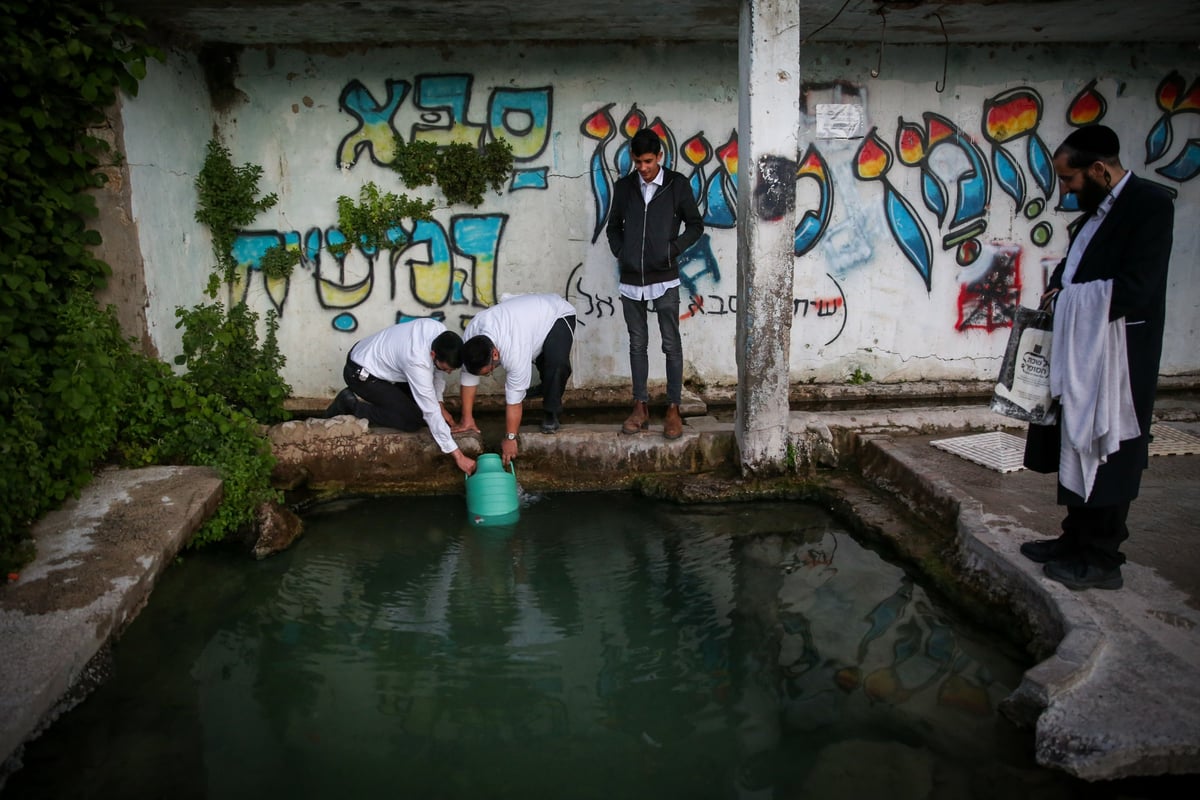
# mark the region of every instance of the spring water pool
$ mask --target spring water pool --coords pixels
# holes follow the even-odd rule
[[[683,506],[613,492],[540,497],[511,528],[472,528],[460,497],[412,497],[335,501],[308,514],[305,535],[291,550],[258,563],[230,553],[192,553],[166,573],[149,604],[112,649],[111,678],[24,750],[24,768],[11,776],[3,794],[14,797],[329,798],[650,798],[1069,797],[1076,782],[1032,764],[1030,740],[997,716],[996,704],[1015,688],[1026,665],[1020,654],[966,623],[897,567],[858,543],[820,507],[784,502]]]

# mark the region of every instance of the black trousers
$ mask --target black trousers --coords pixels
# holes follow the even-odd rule
[[[532,362],[541,377],[543,396],[543,410],[549,412],[560,413],[562,409],[562,398],[568,381],[572,373],[570,358],[576,320],[576,315],[568,315],[557,320],[544,340],[541,352]]]
[[[1117,568],[1127,560],[1120,550],[1120,546],[1130,536],[1126,522],[1130,506],[1129,501],[1115,505],[1095,507],[1068,505],[1066,516],[1062,523],[1062,538],[1072,543],[1088,562],[1104,569]]]
[[[410,432],[418,430],[424,425],[423,416],[413,397],[410,386],[406,383],[395,383],[373,377],[361,378],[361,366],[351,360],[348,355],[343,374],[347,386],[360,398],[355,404],[353,412],[356,417],[367,419],[370,424]]]

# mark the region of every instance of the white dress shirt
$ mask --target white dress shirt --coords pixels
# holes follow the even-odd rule
[[[543,344],[552,327],[561,318],[577,314],[575,308],[560,296],[553,294],[524,294],[502,297],[501,302],[482,311],[472,318],[464,332],[464,341],[479,335],[488,336],[500,354],[501,364],[506,371],[505,388],[506,403],[512,405],[521,403],[531,383],[532,375],[532,363],[541,353]],[[462,369],[460,386],[477,386],[481,378]]]
[[[442,414],[440,404],[444,397],[445,375],[435,368],[431,354],[434,339],[448,329],[438,320],[421,318],[388,327],[356,343],[350,353],[350,359],[373,377],[395,383],[407,383],[429,429],[443,453],[450,453],[459,448]]]

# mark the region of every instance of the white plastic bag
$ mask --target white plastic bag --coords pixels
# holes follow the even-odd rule
[[[1050,364],[1053,335],[1053,316],[1051,311],[1018,307],[991,402],[990,409],[1011,418],[1042,425],[1052,424],[1057,420],[1058,404],[1051,396],[1050,379]]]

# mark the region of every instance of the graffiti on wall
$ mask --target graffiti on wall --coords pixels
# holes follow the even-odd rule
[[[931,292],[944,253],[953,253],[953,278],[958,285],[955,329],[991,331],[1009,326],[1025,282],[1021,269],[1044,270],[1045,258],[1029,258],[1022,245],[988,236],[988,231],[1023,224],[1031,246],[1046,249],[1057,235],[1048,212],[1077,213],[1075,198],[1058,193],[1050,149],[1042,133],[1047,113],[1045,99],[1029,85],[1001,90],[982,101],[976,133],[939,113],[924,110],[898,116],[894,128],[873,126],[851,158],[831,163],[814,141],[795,159],[773,158],[772,173],[782,177],[756,203],[757,214],[769,219],[797,204],[802,184],[812,202],[798,208],[793,247],[797,258],[819,252],[828,264],[833,290],[797,291],[794,316],[833,325],[833,342],[845,327],[847,301],[835,276],[868,265],[905,269]],[[478,308],[497,302],[502,246],[509,213],[455,215],[396,228],[383,253],[357,248],[340,258],[327,251],[345,238],[336,228],[243,231],[234,244],[243,297],[266,250],[278,245],[299,253],[301,266],[292,280],[310,280],[319,306],[333,313],[333,329],[352,332],[358,326],[353,310],[381,292],[398,305],[397,319],[445,315],[449,307]],[[507,192],[548,188],[549,168],[544,165],[553,124],[553,86],[499,86],[481,92],[469,74],[422,74],[409,79],[386,79],[380,93],[353,79],[342,88],[338,104],[352,128],[337,141],[335,158],[338,169],[352,170],[365,159],[383,167],[394,161],[396,136],[448,145],[461,142],[479,145],[502,137],[512,145],[517,166]],[[736,295],[730,292],[710,234],[733,228],[737,223],[738,131],[714,142],[702,130],[682,135],[664,120],[633,104],[622,111],[611,102],[584,114],[578,129],[588,151],[586,176],[591,196],[591,242],[598,243],[607,222],[615,179],[631,170],[630,137],[647,127],[663,141],[665,165],[685,175],[705,221],[707,233],[681,256],[680,277],[689,298],[682,319],[727,318],[736,313]],[[1173,71],[1161,78],[1153,97],[1160,114],[1150,123],[1145,140],[1145,164],[1176,187],[1200,176],[1200,139],[1180,135],[1182,115],[1200,113],[1200,81]],[[836,179],[878,185],[887,237],[898,247],[902,260],[879,259],[862,232],[864,213],[852,192],[844,198],[834,190]],[[1109,114],[1110,102],[1092,79],[1065,105],[1064,117],[1071,128],[1102,121]],[[568,277],[568,288],[588,306],[582,317],[606,318],[616,312],[615,298],[588,286],[578,268]],[[264,290],[278,312],[285,310],[292,281],[263,279]],[[397,121],[405,110],[414,121],[402,125]],[[833,222],[840,203],[842,222]]]
[[[1158,162],[1170,152],[1174,143],[1174,131],[1173,122],[1178,115],[1186,113],[1200,113],[1200,78],[1194,79],[1189,87],[1181,73],[1173,71],[1162,80],[1156,89],[1155,100],[1162,113],[1147,135],[1145,144],[1146,152],[1145,163],[1149,165]],[[1167,164],[1156,169],[1157,173],[1173,181],[1181,183],[1191,180],[1200,174],[1200,138],[1189,138],[1183,144],[1176,156]]]
[[[980,329],[989,332],[1002,328],[1011,328],[1020,299],[1022,286],[1020,270],[1021,248],[1015,245],[999,243],[981,246],[987,254],[963,268],[959,276],[958,317],[955,326],[956,330]]]
[[[388,300],[411,297],[417,306],[397,311],[397,322],[426,315],[445,320],[445,306],[482,307],[496,303],[498,259],[508,214],[461,214],[452,216],[447,226],[436,220],[421,220],[389,230],[387,237],[392,246],[382,253],[362,245],[340,256],[329,252],[329,246],[345,243],[345,236],[336,228],[310,228],[303,235],[296,231],[261,230],[240,232],[232,248],[240,277],[234,292],[244,298],[263,256],[272,247],[279,246],[300,253],[299,273],[311,277],[319,306],[336,313],[330,323],[335,330],[351,333],[357,329],[357,320],[351,309],[364,304],[375,292],[380,270],[386,270],[385,283]],[[264,288],[276,311],[282,315],[290,281],[264,278]],[[456,259],[471,266],[469,271],[456,265]]]
[[[444,320],[446,306],[485,307],[497,302],[500,250],[509,214],[455,214],[445,223],[436,219],[398,225],[388,232],[384,253],[360,244],[341,256],[329,252],[329,246],[347,242],[338,228],[314,226],[304,230],[242,230],[232,246],[240,277],[234,293],[244,298],[268,249],[279,246],[299,254],[298,275],[310,278],[319,307],[335,313],[330,323],[335,330],[352,333],[359,326],[354,311],[384,287],[389,301],[414,304],[396,311],[397,322],[426,315]],[[545,154],[552,125],[553,87],[494,87],[484,96],[475,90],[472,74],[426,74],[410,80],[386,78],[381,100],[360,80],[350,80],[340,92],[338,108],[352,119],[353,127],[337,144],[336,163],[340,170],[352,170],[364,156],[377,165],[386,166],[394,162],[396,137],[445,145],[463,143],[477,146],[503,137],[512,147],[515,167],[507,192],[548,188],[549,167],[535,165]],[[292,280],[263,278],[265,292],[276,311],[283,314]],[[395,119],[408,102],[418,119],[402,131]]]
[[[827,275],[836,293],[830,296],[813,295],[793,298],[793,321],[803,321],[828,327],[837,326],[825,344],[830,344],[842,335],[846,321],[846,297],[839,282],[831,275]],[[569,273],[563,296],[574,302],[578,310],[579,324],[586,327],[589,317],[598,321],[617,316],[619,298],[612,294],[600,292],[584,283],[582,262]],[[733,318],[737,312],[737,295],[722,292],[716,287],[703,292],[688,288],[689,296],[685,309],[681,310],[680,321],[704,318]],[[689,286],[683,277],[681,271],[681,285]]]
[[[794,254],[798,257],[808,253],[822,237],[829,225],[834,204],[834,186],[828,165],[814,144],[810,144],[800,159],[796,169],[797,180],[809,179],[815,183],[818,193],[818,201],[815,209],[806,209],[801,215],[796,227],[794,238]]]
[[[663,146],[663,166],[680,172],[688,181],[707,230],[679,259],[680,283],[688,296],[686,309],[681,309],[681,321],[733,317],[737,311],[736,296],[722,285],[722,268],[715,254],[710,231],[736,227],[737,220],[738,140],[734,130],[723,144],[714,147],[701,130],[681,142],[672,127],[660,117],[650,118],[634,103],[617,123],[612,103],[586,114],[579,127],[581,135],[594,142],[587,164],[593,204],[592,243],[600,242],[611,210],[613,186],[618,178],[630,172],[633,165],[629,139],[645,127],[655,132]],[[761,219],[776,219],[795,202],[795,175],[812,177],[820,186],[822,201],[818,211],[805,213],[796,229],[796,237],[807,237],[814,244],[828,224],[833,203],[832,186],[824,160],[814,148],[798,164],[787,158],[769,157],[764,168],[773,177],[762,182],[755,206]],[[831,275],[836,291],[833,297],[793,297],[794,318],[816,321],[837,327],[829,342],[840,336],[845,322],[845,297]],[[619,298],[585,284],[580,264],[568,277],[565,296],[580,299],[581,325],[590,317],[601,319],[615,314]]]
[[[548,168],[531,166],[545,153],[552,125],[553,87],[494,87],[486,96],[483,122],[473,122],[470,112],[476,93],[473,88],[474,76],[466,74],[432,74],[416,76],[413,80],[389,79],[385,81],[386,97],[379,101],[361,81],[352,80],[342,89],[338,107],[355,121],[355,126],[339,143],[336,156],[339,169],[352,169],[364,154],[381,167],[390,164],[395,160],[395,137],[407,134],[410,141],[427,141],[437,145],[466,144],[479,147],[491,140],[505,139],[512,147],[516,166],[508,191],[548,188]],[[406,133],[396,129],[395,118],[409,95],[419,118]]]
[[[1003,213],[1027,224],[1029,242],[1041,249],[1052,243],[1055,226],[1043,216],[1051,209],[1068,213],[1079,211],[1077,200],[1070,193],[1055,198],[1057,181],[1051,152],[1039,131],[1045,120],[1044,99],[1031,87],[1021,86],[996,93],[983,102],[978,139],[941,113],[921,112],[919,122],[901,115],[892,134],[873,126],[852,157],[853,180],[880,185],[884,227],[927,291],[932,291],[938,249],[953,252],[959,286],[956,330],[1009,328],[1022,288],[1020,244],[986,239],[991,214]],[[1200,176],[1200,139],[1190,138],[1176,146],[1174,133],[1179,114],[1200,113],[1200,80],[1190,84],[1176,71],[1161,80],[1154,95],[1161,113],[1146,138],[1146,165],[1166,161],[1154,171],[1179,184]],[[836,198],[829,165],[813,142],[796,163],[796,181],[812,180],[818,188],[815,206],[801,211],[794,244],[794,255],[801,257],[819,248],[832,265],[848,239],[831,240],[830,223]],[[1072,128],[1099,122],[1108,111],[1108,102],[1092,79],[1067,103],[1066,120]],[[899,180],[899,167],[918,171],[916,182]],[[1082,221],[1078,218],[1067,224],[1068,234]],[[992,191],[1012,204],[996,204]],[[858,258],[855,265],[878,261]]]
[[[606,225],[612,202],[612,191],[616,180],[630,172],[633,164],[629,141],[638,131],[647,128],[657,135],[663,145],[663,167],[681,172],[688,182],[706,226],[710,228],[733,228],[736,224],[736,195],[738,160],[736,131],[721,145],[714,148],[701,130],[678,145],[674,130],[657,116],[650,122],[635,103],[617,125],[612,113],[615,104],[608,104],[586,115],[579,127],[581,135],[595,142],[588,165],[594,212],[592,243],[597,242]]]

